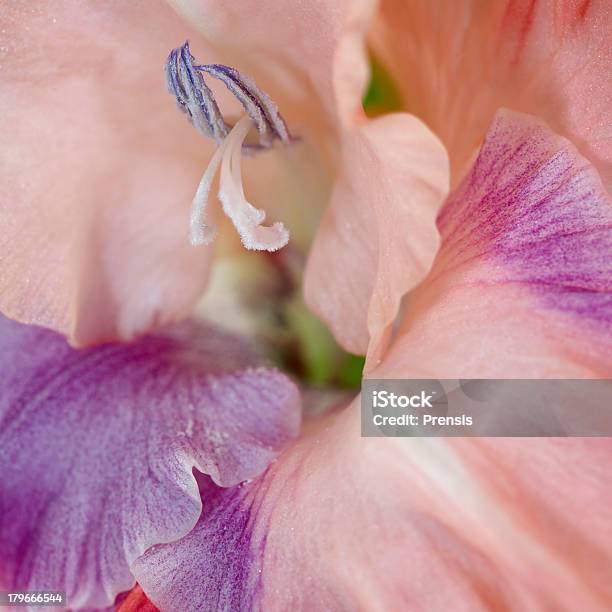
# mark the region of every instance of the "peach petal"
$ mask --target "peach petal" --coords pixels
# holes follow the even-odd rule
[[[374,120],[347,134],[343,144],[342,170],[333,192],[330,207],[322,222],[314,243],[306,274],[305,295],[310,306],[331,328],[340,344],[349,351],[368,355],[368,368],[378,362],[388,339],[389,329],[397,314],[402,296],[425,277],[434,258],[439,242],[435,218],[446,194],[448,179],[447,159],[442,145],[420,121],[408,115],[398,114]]]
[[[459,181],[486,131],[494,113],[502,106],[540,116],[557,132],[573,141],[599,171],[609,192],[612,188],[612,151],[609,73],[612,60],[612,40],[609,35],[612,18],[612,6],[605,0],[509,0],[502,2],[479,2],[475,0],[447,3],[425,0],[383,0],[379,18],[372,34],[375,49],[393,74],[402,92],[406,110],[422,118],[440,137],[450,152],[454,185]]]

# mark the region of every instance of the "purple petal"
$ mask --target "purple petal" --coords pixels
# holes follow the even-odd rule
[[[453,267],[487,252],[505,268],[503,282],[523,284],[541,298],[543,306],[572,315],[590,328],[609,330],[612,323],[612,205],[597,173],[567,140],[557,137],[541,122],[527,115],[504,110],[498,113],[472,170],[444,207],[439,219],[439,226],[444,238],[442,253],[453,253]]]
[[[192,531],[178,542],[154,546],[134,563],[133,570],[145,592],[152,598],[160,610],[180,610],[184,612],[196,612],[202,610],[261,610],[263,555],[266,541],[254,536],[258,507],[261,500],[260,482],[224,489],[217,486],[208,479],[200,477],[199,481],[204,507],[202,516]]]
[[[186,324],[127,346],[108,345],[82,351],[71,349],[59,335],[43,329],[21,325],[2,319],[0,323],[2,390],[0,397],[0,543],[0,589],[65,590],[70,608],[101,607],[112,604],[116,595],[135,584],[129,565],[150,546],[179,539],[195,526],[202,508],[193,468],[209,475],[220,486],[230,486],[260,474],[297,433],[300,419],[298,391],[282,374],[266,369],[246,369],[254,354],[236,339],[212,330]]]

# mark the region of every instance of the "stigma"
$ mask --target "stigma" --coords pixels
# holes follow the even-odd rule
[[[178,108],[185,113],[192,124],[202,135],[215,141],[218,146],[203,175],[193,200],[190,218],[190,241],[194,246],[211,244],[216,235],[216,228],[207,221],[207,207],[212,184],[216,174],[220,170],[218,197],[224,212],[234,224],[243,244],[247,249],[275,251],[286,245],[290,234],[280,221],[268,226],[262,225],[265,219],[265,212],[252,206],[245,197],[241,172],[242,155],[253,155],[271,148],[276,140],[288,145],[294,140],[276,106],[269,96],[259,89],[253,80],[231,67],[219,64],[197,65],[189,49],[187,41],[183,46],[172,50],[166,61],[165,70],[168,90],[176,99]],[[243,107],[244,115],[233,125],[227,122],[219,108],[212,91],[204,80],[204,74],[222,82]],[[255,141],[247,141],[247,137],[254,128],[257,134]]]

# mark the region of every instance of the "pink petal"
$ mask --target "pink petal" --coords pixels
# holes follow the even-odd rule
[[[411,307],[395,345],[383,367],[372,375],[393,377],[399,371],[412,377],[465,378],[536,378],[609,377],[612,372],[610,348],[612,340],[612,205],[597,173],[567,140],[557,136],[532,117],[504,110],[497,115],[470,174],[450,196],[438,219],[443,243],[431,273],[411,300]]]
[[[612,5],[604,0],[507,0],[503,2],[481,2],[470,0],[443,5],[427,0],[404,1],[383,0],[379,21],[373,35],[376,52],[383,58],[397,80],[407,109],[423,119],[439,135],[450,152],[454,184],[459,180],[486,131],[494,113],[502,106],[540,116],[556,131],[572,140],[601,173],[608,191],[612,191],[612,142],[610,128],[612,121],[609,78],[612,55],[612,40],[609,35],[612,18]]]
[[[221,486],[230,486],[260,474],[298,432],[300,417],[297,388],[280,373],[262,368],[252,369],[253,351],[241,341],[211,329],[185,324],[130,345],[107,345],[82,351],[70,348],[60,336],[50,331],[0,319],[2,386],[0,397],[0,539],[3,548],[0,563],[0,590],[64,590],[71,610],[111,605],[117,594],[134,586],[130,564],[152,545],[178,539],[192,530],[202,510],[193,469],[208,474]]]
[[[209,252],[188,245],[189,205],[210,148],[176,111],[163,82],[163,63],[169,49],[190,33],[169,8],[158,0],[134,5],[114,0],[101,4],[52,0],[34,8],[18,2],[4,8],[0,25],[4,33],[1,60],[0,128],[5,143],[0,154],[1,211],[4,237],[0,244],[0,309],[10,317],[55,328],[68,335],[73,343],[81,344],[116,338],[128,339],[157,323],[184,317],[200,294],[206,281]]]
[[[306,273],[305,292],[308,303],[331,328],[340,344],[349,351],[362,354],[368,353],[368,368],[376,364],[384,348],[389,330],[397,314],[401,297],[427,275],[439,244],[435,218],[446,194],[448,179],[447,155],[440,143],[420,121],[408,115],[398,114],[372,121],[346,134],[343,144],[342,170],[333,192],[330,207],[323,220],[313,246]]]
[[[0,120],[9,145],[3,149],[0,178],[4,187],[0,206],[9,230],[3,244],[0,309],[13,318],[48,326],[65,333],[78,346],[117,338],[129,339],[159,323],[185,317],[201,293],[206,280],[209,250],[191,248],[186,239],[189,205],[212,148],[192,130],[164,90],[162,64],[169,49],[191,36],[196,54],[211,62],[218,58],[169,8],[156,1],[130,7],[114,0],[103,7],[53,1],[36,10],[14,7],[6,11],[1,24],[8,36],[2,52]],[[327,200],[339,126],[353,120],[368,76],[363,40],[374,3],[356,1],[339,7],[329,3],[284,5],[264,11],[260,2],[233,10],[225,3],[177,3],[182,14],[196,14],[195,23],[226,62],[246,69],[273,96],[303,144],[257,157],[245,165],[247,197],[288,226],[294,242],[301,248],[309,243],[321,209]],[[222,111],[232,114],[231,98],[225,97]]]
[[[199,484],[205,511],[193,531],[180,541],[153,547],[134,563],[134,571],[146,594],[162,612],[178,609],[187,612],[205,609],[274,610],[491,610],[605,610],[612,599],[612,534],[609,529],[610,478],[605,467],[612,457],[609,440],[506,440],[497,447],[477,440],[360,438],[358,401],[351,407],[316,424],[261,477],[242,487],[222,489],[202,480]]]

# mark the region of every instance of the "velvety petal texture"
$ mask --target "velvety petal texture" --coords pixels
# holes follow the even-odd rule
[[[261,473],[297,433],[301,419],[298,390],[285,376],[272,370],[251,367],[254,353],[242,342],[212,329],[185,324],[130,345],[108,345],[82,351],[70,348],[62,337],[48,330],[0,320],[2,387],[0,395],[0,532],[0,588],[15,590],[65,590],[70,609],[111,605],[117,594],[134,586],[130,564],[150,546],[179,539],[193,528],[202,510],[193,469],[206,473],[220,486],[232,486]]]
[[[314,242],[306,273],[305,296],[310,307],[329,325],[339,343],[349,352],[368,355],[367,369],[377,364],[386,345],[390,328],[397,314],[402,296],[426,276],[440,244],[435,219],[447,193],[449,179],[447,158],[443,146],[421,121],[406,114],[388,116],[365,123],[359,128],[346,133],[343,144],[342,171],[335,185],[329,209],[325,214]]]
[[[609,34],[612,23],[612,5],[606,0],[505,0],[490,2],[475,0],[448,2],[441,0],[383,0],[377,24],[372,34],[375,51],[391,71],[401,92],[406,109],[420,117],[440,136],[450,153],[454,185],[461,178],[486,132],[493,116],[499,107],[506,107],[540,116],[557,132],[569,138],[600,172],[608,191],[612,194],[612,112],[610,102],[610,67],[612,60],[612,40]]]
[[[540,121],[523,114],[502,110],[496,117],[470,174],[448,199],[437,221],[442,235],[442,247],[429,276],[411,298],[408,311],[391,357],[379,373],[393,377],[393,370],[414,372],[414,376],[450,378],[523,377],[609,377],[612,373],[612,205],[597,172],[568,141],[554,134]]]
[[[497,440],[492,444],[477,440],[360,438],[358,402],[330,418],[309,425],[304,436],[261,477],[241,487],[222,489],[209,482],[199,483],[204,511],[194,531],[178,542],[153,547],[133,564],[135,573],[147,596],[164,612],[178,609],[188,612],[203,610],[410,610],[428,612],[435,610],[479,611],[494,610],[605,610],[612,600],[612,534],[609,529],[610,477],[606,466],[612,457],[610,440]]]

